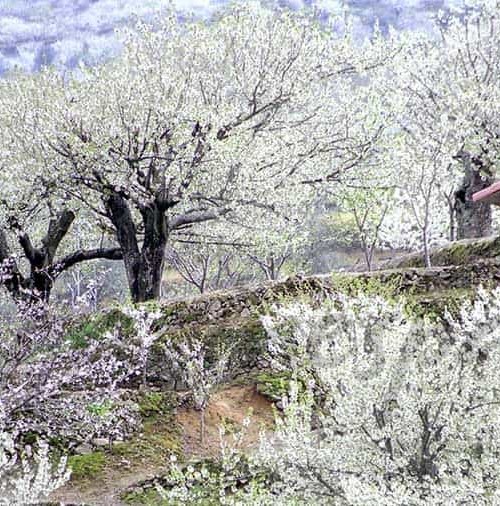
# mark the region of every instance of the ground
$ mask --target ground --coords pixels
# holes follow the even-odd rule
[[[200,413],[179,401],[177,393],[158,390],[136,391],[134,395],[142,396],[139,403],[144,421],[143,431],[127,441],[115,444],[112,448],[100,448],[89,454],[73,457],[74,475],[70,483],[53,495],[52,500],[67,503],[114,506],[129,504],[159,505],[150,497],[155,488],[147,488],[148,480],[166,474],[172,453],[182,460],[211,458],[218,455],[220,443],[219,428],[223,426],[229,439],[239,429],[246,416],[252,413],[252,421],[245,444],[249,449],[257,444],[260,430],[271,430],[274,420],[274,405],[288,389],[289,377],[285,374],[268,373],[264,356],[266,335],[259,316],[272,312],[273,304],[301,300],[315,304],[333,292],[376,294],[395,301],[404,296],[406,312],[440,319],[445,310],[455,312],[464,300],[472,298],[478,285],[496,286],[500,277],[500,256],[493,253],[489,257],[470,264],[457,261],[455,265],[430,269],[410,268],[364,273],[338,273],[312,277],[294,276],[283,281],[217,292],[198,297],[170,302],[151,303],[143,307],[162,311],[162,317],[155,323],[165,333],[152,348],[150,363],[152,372],[163,366],[163,344],[168,339],[181,339],[193,335],[203,339],[210,351],[227,344],[233,347],[229,377],[243,377],[245,384],[227,383],[214,394],[206,412],[204,445],[200,440]],[[132,332],[131,323],[118,307],[82,320],[68,328],[68,336],[78,348],[118,324],[126,334]],[[486,243],[489,249],[493,241],[484,241],[479,248],[474,242],[474,256]],[[455,246],[452,254],[464,257],[462,245]],[[138,486],[146,481],[144,489]]]
[[[200,413],[190,407],[180,407],[171,415],[165,414],[156,416],[146,420],[143,433],[125,443],[120,443],[111,450],[104,450],[106,458],[103,466],[89,476],[78,476],[51,496],[52,501],[100,506],[121,506],[129,503],[120,498],[127,489],[168,471],[169,455],[176,453],[182,458],[204,458],[217,456],[220,445],[219,427],[225,428],[228,439],[239,428],[246,417],[251,414],[251,423],[243,444],[249,448],[258,444],[260,429],[271,429],[274,419],[272,402],[257,392],[256,385],[233,385],[222,388],[213,395],[206,412],[205,421],[205,440],[202,446],[200,439]]]

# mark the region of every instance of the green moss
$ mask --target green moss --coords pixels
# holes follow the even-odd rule
[[[90,403],[92,404],[87,405],[87,411],[92,414],[97,416],[102,417],[107,415],[113,411],[114,405],[110,400],[105,400],[101,402]]]
[[[255,379],[257,391],[262,395],[274,401],[278,401],[282,399],[290,393],[290,384],[294,379],[291,372],[264,372],[256,375]],[[306,387],[303,381],[299,378],[295,380],[298,382],[298,388],[299,396],[306,391]]]
[[[411,295],[404,298],[404,310],[408,316],[417,318],[426,317],[437,321],[442,319],[447,310],[453,316],[457,315],[465,301],[470,301],[474,299],[476,291],[474,288],[455,288],[453,289],[443,290],[417,294]]]
[[[127,504],[135,506],[165,506],[173,504],[169,501],[165,500],[164,501],[158,493],[154,488],[148,488],[150,489],[137,491],[129,492],[123,495],[121,499]]]
[[[231,371],[237,372],[243,370],[248,370],[255,366],[258,359],[265,350],[266,333],[258,317],[251,316],[247,318],[235,318],[214,323],[193,325],[181,330],[173,332],[168,332],[153,344],[151,362],[163,360],[165,343],[170,340],[179,341],[193,337],[202,339],[207,345],[207,360],[209,364],[216,359],[219,349],[228,347],[232,349],[232,354],[230,362]]]
[[[90,479],[99,475],[104,469],[106,462],[106,457],[103,451],[98,451],[83,455],[75,455],[68,458],[68,465],[72,471],[72,480],[78,480]]]
[[[493,239],[479,239],[458,241],[437,250],[433,253],[431,258],[435,265],[458,265],[472,261],[478,258],[493,258],[500,255],[500,237]]]
[[[84,321],[80,321],[70,327],[67,331],[66,337],[72,343],[75,348],[83,348],[87,346],[89,341],[101,339],[107,331],[112,331],[118,324],[121,328],[126,337],[133,334],[134,326],[133,320],[118,309],[114,309],[109,311],[97,314],[87,317]]]
[[[366,295],[381,296],[389,300],[394,299],[401,291],[403,284],[402,273],[395,271],[387,279],[383,280],[376,277],[369,276],[347,275],[340,273],[333,273],[331,277],[332,287],[335,291],[354,296],[362,293]],[[405,294],[409,294],[410,290],[405,290]]]
[[[151,418],[163,415],[167,415],[171,413],[173,409],[173,404],[172,395],[169,393],[152,391],[145,393],[139,397],[138,401],[139,411],[143,418]]]
[[[173,417],[163,418],[161,424],[157,419],[152,419],[145,421],[142,434],[140,434],[127,441],[115,443],[112,448],[110,453],[111,460],[114,457],[124,457],[134,462],[142,462],[150,464],[164,465],[172,454],[181,456],[182,452],[182,448],[180,428],[175,423]]]
[[[256,376],[257,386],[257,391],[261,394],[273,400],[280,400],[289,393],[290,382],[291,378],[291,373],[286,372],[282,373],[261,373]]]
[[[479,259],[495,258],[500,256],[500,237],[495,238],[467,239],[466,240],[456,241],[436,249],[431,252],[431,262],[433,266],[460,265],[471,263]],[[390,263],[396,267],[404,268],[405,267],[424,267],[424,260],[422,255],[413,254],[405,256]]]

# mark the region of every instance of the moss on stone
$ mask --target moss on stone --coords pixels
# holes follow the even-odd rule
[[[400,294],[403,286],[403,278],[401,272],[395,271],[393,273],[389,273],[387,277],[383,279],[375,275],[371,276],[366,276],[337,273],[333,273],[331,277],[331,285],[333,291],[344,293],[348,295],[354,296],[362,293],[366,295],[381,296],[387,299],[393,299],[396,295]],[[407,294],[413,292],[411,288],[404,291]]]
[[[264,372],[256,376],[257,385],[256,387],[258,392],[274,401],[280,400],[289,393],[290,387],[291,373],[287,372],[279,373]]]
[[[66,332],[67,339],[71,342],[75,348],[85,348],[91,340],[98,340],[102,338],[106,332],[111,331],[118,325],[121,327],[123,333],[127,336],[132,335],[134,327],[132,319],[126,315],[120,309],[116,308],[86,317],[70,326]]]
[[[171,415],[172,412],[175,406],[175,400],[172,392],[150,391],[146,392],[139,392],[137,396],[136,401],[139,407],[139,411],[143,419],[156,418],[162,416]]]
[[[444,316],[447,310],[452,316],[456,316],[465,302],[473,300],[477,290],[472,286],[471,288],[459,288],[429,292],[411,295],[404,298],[404,308],[408,316],[419,317],[425,317],[436,320],[441,320]]]
[[[145,421],[142,433],[126,441],[115,443],[109,453],[108,458],[113,462],[115,457],[124,457],[133,462],[141,462],[163,466],[173,454],[180,456],[182,452],[181,434],[180,429],[176,424],[172,415],[171,417],[153,418]]]
[[[267,371],[258,374],[255,376],[256,388],[259,393],[273,401],[279,401],[283,399],[283,397],[288,396],[290,392],[290,384],[294,378],[293,378],[292,373],[287,371],[281,372],[271,372]],[[299,397],[306,392],[306,386],[299,378],[298,383],[298,389]]]
[[[153,345],[151,353],[151,363],[159,363],[164,355],[164,346],[166,341],[170,340],[179,341],[193,337],[205,341],[208,350],[207,359],[209,363],[216,358],[218,351],[224,347],[232,349],[230,364],[230,375],[237,374],[255,367],[265,348],[266,334],[259,318],[251,316],[247,318],[240,317],[207,324],[190,325],[183,329],[167,332]]]
[[[140,490],[128,492],[124,494],[121,498],[125,503],[130,505],[137,506],[172,506],[172,502],[162,499],[161,497],[155,489],[156,488],[149,488],[145,490]]]
[[[477,261],[479,259],[492,259],[500,256],[500,237],[489,238],[468,239],[452,242],[431,252],[431,262],[433,266],[460,265]],[[424,262],[423,255],[417,254],[411,254],[388,261],[385,267],[392,268],[401,268],[424,267]]]

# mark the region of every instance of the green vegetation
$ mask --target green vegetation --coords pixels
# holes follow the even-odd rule
[[[470,288],[457,288],[445,290],[439,290],[411,295],[404,298],[404,310],[408,316],[422,317],[426,317],[433,320],[441,320],[447,310],[452,316],[457,316],[458,312],[465,301],[473,299],[476,292],[475,287]]]
[[[91,479],[99,475],[104,469],[106,462],[106,457],[104,451],[97,451],[82,455],[75,455],[68,458],[68,465],[72,471],[72,480],[84,480]]]
[[[103,402],[89,404],[86,409],[92,414],[98,416],[104,416],[108,414],[113,410],[114,404],[108,400],[101,401]]]
[[[173,410],[174,402],[171,391],[170,393],[164,392],[151,391],[140,396],[138,400],[139,411],[142,417],[146,419],[153,418],[163,415],[171,415]]]
[[[126,493],[122,496],[122,500],[126,503],[135,506],[170,506],[173,504],[169,501],[163,500],[155,489],[156,488],[149,488],[147,489],[134,491]]]
[[[453,242],[440,248],[435,249],[431,253],[431,263],[436,266],[457,265],[461,265],[473,262],[479,259],[492,259],[500,256],[500,236],[493,238],[470,239]],[[403,268],[420,267],[424,267],[424,261],[421,255],[415,254],[411,254],[388,263],[390,267]]]
[[[121,327],[122,332],[126,335],[132,335],[133,331],[133,322],[131,318],[125,315],[117,308],[111,310],[86,317],[82,320],[69,327],[67,331],[67,338],[72,343],[75,348],[85,348],[90,340],[99,340],[106,332],[111,331],[118,325]]]
[[[335,273],[331,275],[332,286],[333,290],[352,296],[362,293],[368,296],[381,296],[389,300],[393,299],[402,292],[403,282],[403,274],[395,270],[388,278],[383,280],[378,277],[372,276]],[[404,290],[405,296],[414,291],[413,289]]]
[[[182,451],[180,428],[176,424],[173,415],[168,416],[153,417],[145,421],[142,432],[129,440],[121,442],[116,442],[113,446],[108,456],[111,464],[117,461],[118,468],[121,457],[124,457],[133,462],[141,462],[160,466],[164,465],[173,454],[180,456]]]
[[[274,401],[279,401],[281,400],[290,393],[290,383],[297,380],[299,397],[302,398],[302,394],[306,391],[306,386],[300,378],[293,378],[292,373],[287,371],[283,372],[264,372],[256,375],[256,387],[258,392],[262,395]]]
[[[265,396],[274,401],[280,400],[291,391],[290,390],[291,372],[276,373],[266,372],[256,375],[257,386],[257,390],[260,394]]]

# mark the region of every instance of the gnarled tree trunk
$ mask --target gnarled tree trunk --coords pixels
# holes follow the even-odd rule
[[[135,224],[126,198],[118,193],[114,193],[107,199],[105,203],[109,217],[116,230],[117,238],[122,250],[130,293],[134,303],[138,303],[159,298],[164,265],[164,258],[168,235],[167,222],[164,210],[154,202],[144,206],[140,210],[142,216],[144,231],[144,240],[140,248],[137,237],[137,228]]]
[[[18,239],[30,267],[30,276],[24,276],[21,272],[15,259],[12,254],[4,231],[0,229],[0,281],[16,301],[28,303],[48,302],[56,279],[63,272],[78,263],[99,258],[116,260],[122,258],[121,248],[99,248],[91,250],[78,250],[58,260],[55,257],[61,242],[68,232],[76,216],[71,210],[63,210],[50,220],[47,232],[43,238],[39,247],[33,245],[28,234],[22,232],[18,226],[14,224],[13,228],[18,234]]]
[[[464,169],[464,176],[461,187],[455,193],[456,238],[456,239],[477,238],[488,236],[492,234],[492,220],[491,205],[485,203],[472,201],[472,195],[477,192],[489,186],[493,183],[493,178],[490,172],[480,159],[474,158],[468,153],[462,153],[458,157],[462,162]]]
[[[160,298],[162,278],[167,244],[172,231],[186,228],[198,223],[205,222],[216,219],[230,211],[228,208],[209,208],[199,207],[174,216],[167,216],[168,211],[177,205],[179,201],[165,196],[163,191],[156,192],[153,198],[144,203],[130,200],[127,196],[122,193],[112,191],[104,200],[107,215],[116,230],[116,237],[121,249],[125,266],[131,298],[135,304]],[[136,226],[131,210],[132,205],[140,212],[142,220],[141,228]],[[141,245],[138,238],[141,234],[143,238]]]

